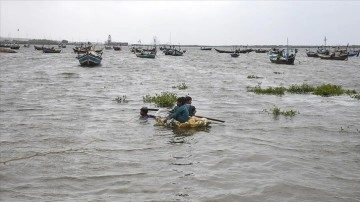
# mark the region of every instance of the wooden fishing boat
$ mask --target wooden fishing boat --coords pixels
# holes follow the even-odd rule
[[[212,48],[203,47],[202,46],[200,50],[212,50]]]
[[[357,51],[352,51],[348,52],[348,56],[350,57],[357,56],[358,58],[360,50]]]
[[[143,51],[140,53],[136,53],[136,56],[142,58],[152,58],[152,59],[156,57],[156,52],[151,52]]]
[[[288,57],[284,57],[279,55],[279,57],[274,58],[270,58],[270,61],[273,63],[280,64],[284,64],[293,65],[295,60],[295,55],[292,54]]]
[[[0,53],[18,53],[16,51],[8,48],[0,47]]]
[[[121,51],[121,47],[119,46],[113,46],[113,49],[116,51]]]
[[[268,51],[264,49],[257,49],[256,48],[255,53],[266,53]]]
[[[293,65],[295,60],[296,54],[298,50],[296,49],[295,48],[295,53],[289,53],[289,48],[288,41],[287,39],[287,43],[286,52],[284,49],[280,51],[279,49],[272,49],[269,53],[269,58],[272,63],[278,64],[282,64]]]
[[[222,53],[235,53],[233,52],[238,53],[239,53],[239,50],[232,51],[222,50],[221,50],[214,48],[217,52]]]
[[[53,47],[51,48],[43,48],[43,53],[60,53],[61,51],[61,49],[56,49]]]
[[[306,49],[306,53],[308,57],[318,57],[318,53],[313,51],[307,50]]]
[[[231,55],[230,53],[231,57],[239,57],[239,53],[231,53]]]
[[[34,45],[34,49],[37,50],[43,50],[44,48],[44,46],[38,46]]]
[[[10,49],[15,49],[16,50],[20,49],[20,46],[17,44],[12,44],[10,47]]]
[[[102,53],[97,53],[97,52],[93,50],[90,50],[83,54],[79,54],[76,58],[78,59],[81,66],[95,66],[100,64],[102,60]]]
[[[337,54],[333,53],[329,55],[323,55],[319,54],[320,59],[329,60],[347,60],[348,58],[348,54]]]
[[[173,55],[174,51],[174,49],[168,48],[167,48],[163,50],[163,53],[166,55]]]
[[[178,50],[176,49],[175,48],[172,54],[174,56],[183,56],[183,51]]]

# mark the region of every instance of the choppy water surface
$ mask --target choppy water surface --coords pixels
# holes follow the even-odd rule
[[[308,83],[314,85],[329,83],[360,91],[360,57],[351,58],[347,61],[327,61],[306,57],[304,50],[300,50],[293,66],[271,64],[266,54],[253,53],[243,54],[238,58],[231,58],[229,54],[219,54],[214,51],[201,51],[197,48],[189,48],[183,57],[166,56],[161,54],[155,59],[138,59],[126,49],[120,52],[105,49],[101,66],[92,68],[80,67],[70,46],[59,54],[44,54],[33,49],[21,47],[18,54],[0,54],[0,61],[0,127],[1,156],[0,171],[0,201],[7,201],[317,201],[360,201],[360,101],[349,96],[322,97],[314,95],[285,94],[284,96],[258,95],[248,92],[246,87],[260,85],[264,87]],[[154,120],[139,120],[138,113],[141,106],[156,107],[143,101],[143,96],[158,94],[165,91],[192,96],[199,115],[225,120],[225,124],[213,122],[211,127],[205,130],[195,130],[181,131],[153,126]],[[275,106],[285,110],[292,109],[301,113],[291,118],[276,117],[267,112]],[[173,87],[185,82],[189,88],[183,91]],[[119,103],[113,100],[126,95],[127,103]],[[263,77],[259,79],[247,79],[248,74]]]

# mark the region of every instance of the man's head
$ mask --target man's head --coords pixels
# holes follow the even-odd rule
[[[148,108],[146,107],[142,107],[140,110],[140,115],[145,116],[143,115],[147,115],[148,111]]]

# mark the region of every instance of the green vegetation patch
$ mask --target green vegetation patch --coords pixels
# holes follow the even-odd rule
[[[173,107],[176,102],[177,98],[177,95],[174,93],[167,92],[163,92],[159,95],[160,94],[155,94],[155,96],[151,96],[149,95],[143,96],[143,102],[146,103],[154,103],[158,106],[156,107],[166,107],[170,108]]]
[[[315,87],[309,84],[305,84],[305,83],[301,85],[299,85],[295,84],[290,86],[287,90],[288,92],[292,93],[301,94],[305,94],[310,93],[314,91]]]
[[[359,99],[359,93],[355,90],[347,90],[343,89],[340,85],[326,84],[321,85],[317,87],[309,84],[304,83],[304,84],[299,85],[295,84],[291,85],[289,88],[281,87],[269,87],[265,89],[263,89],[259,86],[253,87],[247,87],[247,91],[249,92],[253,92],[257,94],[265,94],[282,95],[286,92],[297,94],[305,94],[312,93],[316,95],[322,96],[324,97],[337,96],[345,94],[350,95],[352,98]]]
[[[257,94],[263,94],[280,95],[284,95],[284,94],[286,90],[286,88],[282,87],[269,87],[265,89],[264,89],[259,86],[257,86],[253,88],[248,88],[247,92],[253,92]]]
[[[121,96],[123,97],[119,97],[119,96],[114,99],[113,101],[115,101],[119,103],[127,103],[128,101],[126,95]]]
[[[351,95],[351,97],[356,99],[360,100],[360,94],[355,94]]]
[[[176,86],[172,86],[172,88],[178,88],[179,90],[183,90],[188,89],[188,86],[184,83],[182,83]]]
[[[344,94],[345,92],[340,85],[324,84],[320,86],[319,86],[314,89],[313,94],[323,96],[323,97],[338,96]]]
[[[275,106],[271,109],[270,108],[271,113],[276,117],[280,116],[281,115],[289,117],[292,117],[298,114],[301,114],[297,111],[292,109],[288,110],[281,110],[279,107]],[[268,110],[263,110],[266,111]]]

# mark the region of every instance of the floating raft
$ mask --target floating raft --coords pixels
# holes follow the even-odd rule
[[[165,126],[181,128],[198,128],[205,127],[209,126],[211,122],[208,119],[204,118],[200,118],[192,116],[188,121],[184,123],[180,123],[180,122],[175,120],[169,123],[165,123],[164,125],[164,119],[163,119],[159,117],[156,118],[156,126]]]

